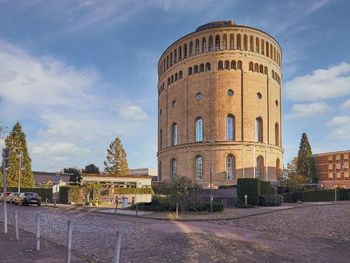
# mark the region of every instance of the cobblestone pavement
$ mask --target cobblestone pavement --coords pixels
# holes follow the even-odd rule
[[[42,220],[42,235],[58,244],[65,245],[67,220],[71,218],[74,224],[73,237],[73,249],[89,258],[94,258],[96,262],[111,262],[116,233],[119,229],[122,233],[122,262],[269,262],[349,262],[350,256],[350,228],[349,224],[350,212],[350,203],[335,205],[329,205],[286,210],[234,220],[207,222],[185,222],[163,221],[149,219],[91,213],[79,211],[68,211],[61,209],[29,207],[18,207],[20,226],[29,232],[34,232],[35,213],[40,213]],[[15,206],[9,206],[10,222],[11,222]]]

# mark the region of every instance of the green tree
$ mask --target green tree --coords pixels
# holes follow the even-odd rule
[[[7,186],[18,186],[19,180],[19,173],[21,173],[20,182],[21,187],[33,187],[35,184],[31,167],[31,160],[29,156],[28,149],[26,141],[26,137],[19,122],[17,122],[14,126],[12,130],[5,140],[5,147],[9,149],[8,165],[7,182]],[[21,167],[19,166],[21,162]],[[19,171],[21,168],[21,172]]]
[[[79,169],[70,167],[71,168],[64,168],[63,171],[65,173],[70,174],[70,182],[74,182],[77,183],[81,181],[81,177]]]
[[[117,137],[109,146],[107,150],[107,155],[105,163],[104,161],[105,169],[103,170],[109,174],[115,176],[124,176],[128,174],[128,168],[127,155],[125,150],[124,150],[120,139]]]
[[[301,139],[298,155],[298,158],[296,172],[303,176],[307,178],[309,183],[313,183],[317,182],[315,166],[315,163],[313,158],[312,153],[311,147],[307,137],[306,133],[303,133]]]
[[[91,163],[91,164],[85,166],[85,168],[83,170],[84,173],[88,173],[97,174],[95,173],[99,174],[100,173],[99,169],[96,165]]]

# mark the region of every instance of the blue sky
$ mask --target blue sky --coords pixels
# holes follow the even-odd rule
[[[350,15],[350,2],[346,0],[270,1],[205,0],[201,1],[165,0],[76,1],[72,0],[48,1],[6,1],[0,0],[0,117],[1,124],[10,128],[18,119],[26,132],[34,169],[56,171],[68,166],[82,167],[92,162],[103,168],[102,164],[109,144],[116,136],[120,136],[127,151],[130,167],[156,167],[157,129],[157,61],[163,50],[180,37],[195,30],[198,26],[213,20],[232,20],[239,24],[255,27],[272,34],[281,44],[283,51],[283,144],[285,150],[285,164],[297,154],[301,133],[307,132],[314,152],[350,149]]]

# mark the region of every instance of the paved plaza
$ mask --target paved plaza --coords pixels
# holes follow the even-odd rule
[[[72,219],[74,223],[73,238],[73,245],[76,255],[81,255],[79,262],[83,259],[87,262],[110,262],[113,257],[113,249],[117,231],[122,230],[122,262],[271,262],[347,262],[350,257],[350,229],[348,221],[350,217],[350,202],[339,202],[335,204],[327,204],[274,211],[262,214],[228,220],[204,221],[168,221],[109,214],[96,213],[72,209],[35,207],[17,207],[20,220],[20,228],[34,234],[35,213],[39,213],[42,218],[42,237],[63,246],[66,242],[66,228],[68,219]],[[13,222],[12,216],[15,206],[9,206],[9,221]]]

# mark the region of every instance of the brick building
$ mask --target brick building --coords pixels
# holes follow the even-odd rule
[[[314,154],[313,156],[315,161],[316,169],[316,173],[319,183],[322,184],[325,189],[332,189],[336,186],[341,187],[350,188],[349,166],[349,162],[350,150],[343,151],[324,153]]]
[[[158,172],[160,181],[167,181],[180,176],[187,176],[205,188],[209,186],[212,179],[213,187],[235,185],[238,177],[257,177],[263,180],[275,181],[283,162],[283,155],[281,129],[281,47],[273,37],[261,30],[236,24],[231,21],[217,21],[198,27],[196,31],[181,38],[169,46],[160,57],[158,65]]]

